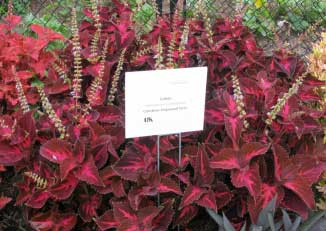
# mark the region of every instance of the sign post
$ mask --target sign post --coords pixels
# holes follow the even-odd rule
[[[182,139],[181,134],[184,132],[198,131],[203,130],[204,122],[205,100],[207,76],[207,67],[197,67],[193,68],[188,68],[148,71],[127,72],[125,76],[125,134],[126,138],[130,138],[148,136],[157,136],[157,169],[160,173],[160,136],[175,134],[179,135],[178,163],[181,167],[182,155],[181,143]],[[160,197],[158,194],[158,204],[160,204]]]

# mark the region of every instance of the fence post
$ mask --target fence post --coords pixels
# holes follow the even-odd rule
[[[162,15],[162,13],[163,3],[162,5],[163,0],[156,0],[156,2],[158,6],[160,15]]]
[[[176,10],[178,0],[170,0],[170,14],[173,15],[175,8]]]
[[[185,10],[186,2],[186,0],[163,0],[162,3],[162,11],[164,15],[168,15],[172,16],[173,14],[177,7],[179,11],[182,12]]]

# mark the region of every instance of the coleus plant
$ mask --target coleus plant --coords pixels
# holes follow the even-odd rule
[[[28,102],[23,103],[23,107],[13,114],[9,113],[1,116],[0,166],[15,166],[13,171],[22,178],[16,184],[20,194],[14,200],[16,206],[22,205],[31,208],[28,212],[29,223],[35,230],[93,230],[96,226],[101,230],[115,228],[121,231],[134,230],[165,230],[172,229],[179,225],[185,227],[205,208],[224,212],[235,227],[242,227],[245,222],[256,223],[259,212],[277,195],[276,205],[295,212],[306,218],[309,209],[314,207],[312,185],[326,169],[325,158],[312,143],[321,138],[323,128],[318,122],[325,114],[309,107],[320,99],[312,89],[323,84],[306,73],[303,60],[281,49],[268,57],[258,48],[252,35],[242,24],[240,19],[233,20],[218,20],[210,26],[204,6],[200,5],[198,14],[204,15],[204,20],[185,20],[175,15],[172,26],[167,18],[158,18],[158,23],[150,33],[138,38],[134,33],[130,7],[116,0],[108,7],[97,6],[96,1],[91,1],[91,7],[84,11],[90,20],[83,21],[79,28],[74,9],[72,13],[72,37],[68,41],[67,47],[62,53],[52,52],[57,64],[48,68],[48,77],[37,82],[32,89],[37,95],[37,108],[32,110]],[[175,136],[161,137],[161,169],[157,172],[156,139],[152,137],[124,140],[124,121],[123,82],[120,78],[124,70],[141,70],[163,68],[197,66],[208,65],[209,71],[205,117],[205,131],[185,134],[182,140],[182,159],[178,161],[178,141]],[[0,198],[3,206],[11,200],[5,196]],[[149,47],[150,52],[138,52],[142,46]],[[157,206],[157,194],[162,202]],[[27,90],[22,88],[20,95]]]
[[[55,58],[47,48],[50,43],[56,40],[64,41],[64,37],[48,28],[35,24],[31,25],[30,29],[35,36],[30,36],[19,34],[16,31],[21,21],[21,17],[9,13],[0,24],[0,35],[1,39],[0,46],[0,73],[1,77],[0,82],[0,97],[3,102],[2,113],[12,113],[17,107],[19,102],[19,98],[24,98],[24,100],[31,104],[35,104],[37,101],[37,95],[35,91],[32,87],[33,80],[37,79],[45,79],[47,75],[46,71],[50,64],[55,61]],[[24,90],[24,94],[20,95],[18,91],[19,88]]]

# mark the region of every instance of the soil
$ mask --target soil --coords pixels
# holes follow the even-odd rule
[[[18,206],[14,206],[15,201],[12,201],[0,211],[0,231],[31,231],[34,229],[31,229],[27,222],[27,219],[25,219],[22,207]],[[14,175],[13,169],[9,168],[6,172],[0,173],[0,194],[12,198],[16,198],[18,194],[18,190],[13,186],[13,182],[16,182],[17,176]]]
[[[200,211],[197,217],[189,224],[189,228],[193,231],[216,231],[218,230],[218,226],[212,218],[210,218],[210,217],[205,210],[200,210]]]

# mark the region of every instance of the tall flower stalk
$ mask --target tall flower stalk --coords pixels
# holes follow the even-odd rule
[[[66,131],[65,127],[53,108],[53,107],[46,95],[42,86],[37,86],[38,93],[39,93],[42,105],[43,108],[49,117],[51,121],[54,125],[57,130],[58,130],[60,135],[60,139],[64,139],[66,136]]]
[[[306,77],[307,73],[305,73],[299,77],[288,91],[288,92],[283,95],[283,96],[278,98],[277,101],[277,102],[273,107],[272,105],[271,111],[267,113],[268,119],[267,117],[266,124],[270,125],[271,124],[273,120],[275,120],[277,115],[283,108],[286,104],[289,99],[298,92],[299,88],[303,83],[304,78]]]
[[[94,25],[96,28],[96,30],[92,40],[90,50],[91,50],[90,61],[94,63],[98,61],[100,57],[99,58],[98,51],[98,43],[101,35],[102,25],[100,21],[100,16],[98,10],[98,5],[97,0],[91,0],[90,2],[92,13],[94,20]]]
[[[21,107],[23,111],[23,113],[26,113],[30,111],[29,105],[25,94],[24,91],[23,86],[18,76],[17,75],[16,70],[14,66],[12,66],[12,73],[13,73],[16,84],[16,88],[18,95],[19,102]]]
[[[104,75],[106,56],[107,55],[108,43],[109,43],[108,38],[105,42],[102,52],[101,57],[100,65],[98,74],[93,81],[90,87],[90,94],[88,99],[91,106],[92,105],[96,102],[94,102],[98,94],[102,89],[103,79]]]
[[[78,99],[81,98],[81,92],[82,72],[82,66],[81,47],[79,33],[79,31],[77,21],[77,15],[76,10],[74,7],[72,10],[72,28],[71,26],[72,34],[72,47],[73,45],[72,51],[74,59],[73,61],[74,65],[74,71],[72,85],[72,95],[75,100],[76,104],[76,109],[78,104]]]
[[[123,69],[123,65],[125,58],[126,48],[124,48],[121,53],[119,59],[117,67],[112,80],[111,87],[108,98],[108,103],[109,105],[113,105],[114,99],[115,99],[115,95],[118,89],[117,88],[121,73]]]

